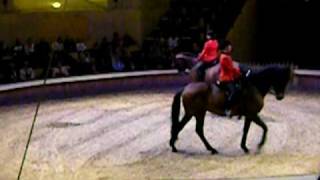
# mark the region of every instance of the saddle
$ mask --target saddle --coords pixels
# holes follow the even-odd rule
[[[227,88],[225,84],[220,82],[219,80],[215,82],[215,84],[220,90],[225,91],[225,92],[227,96],[229,92],[227,92]],[[237,91],[242,89],[242,83],[240,79],[237,80],[233,82],[233,83]]]
[[[240,78],[239,78],[233,82],[237,90],[241,90],[243,86],[247,83],[248,79],[251,74],[251,69],[249,69],[247,70],[242,72]],[[222,90],[226,90],[226,88],[223,83],[221,83],[218,79],[215,83],[215,85],[221,89]]]
[[[233,82],[232,83],[234,89],[233,90],[232,101],[233,103],[231,104],[235,104],[238,100],[239,102],[239,94],[241,97],[242,90],[246,88],[245,87],[248,82],[248,77],[250,76],[251,72],[250,68],[249,70],[248,70],[239,77],[241,78],[239,78]],[[223,91],[227,99],[231,94],[229,93],[231,93],[227,86],[227,84],[223,83],[219,82],[221,81],[216,81],[215,84],[219,89]],[[239,115],[238,117],[239,121],[242,117],[242,115]]]

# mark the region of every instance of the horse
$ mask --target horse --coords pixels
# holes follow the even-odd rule
[[[180,52],[175,55],[174,63],[176,68],[177,68],[178,72],[183,73],[181,72],[186,72],[186,70],[191,70],[197,62],[197,56],[195,54],[188,52]]]
[[[249,153],[249,150],[246,145],[246,141],[251,122],[255,123],[263,129],[263,134],[258,147],[259,151],[264,144],[266,139],[268,129],[266,125],[258,115],[264,105],[264,98],[270,90],[273,90],[277,100],[282,100],[284,97],[286,88],[293,76],[293,70],[291,67],[283,65],[269,65],[258,69],[253,69],[249,76],[242,80],[242,87],[231,109],[231,115],[234,116],[236,115],[245,117],[244,123],[243,134],[241,142],[241,147],[245,153]],[[173,153],[178,151],[175,145],[179,133],[194,115],[196,119],[196,132],[204,144],[207,150],[211,151],[212,155],[219,152],[209,144],[204,135],[203,128],[205,115],[207,111],[217,115],[224,116],[224,105],[227,97],[223,90],[222,90],[215,84],[204,82],[191,82],[175,94],[173,100],[171,110],[171,138],[169,144],[171,147]],[[181,121],[179,119],[181,99],[184,107],[185,113]]]

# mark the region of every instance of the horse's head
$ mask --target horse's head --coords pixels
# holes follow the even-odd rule
[[[180,71],[185,71],[187,69],[191,70],[193,66],[197,63],[197,56],[194,54],[186,52],[180,52],[175,55],[174,64],[175,62],[176,68]]]
[[[274,92],[275,95],[277,100],[281,100],[283,99],[285,95],[285,91],[290,80],[292,79],[293,75],[293,69],[291,66],[287,66],[279,65],[278,66],[274,66],[273,73],[271,81],[271,87]]]

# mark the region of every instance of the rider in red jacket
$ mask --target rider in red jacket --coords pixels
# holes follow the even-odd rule
[[[219,54],[219,44],[217,40],[216,41],[215,36],[213,32],[209,31],[206,36],[207,40],[201,53],[199,54],[198,59],[201,62],[198,68],[198,79],[201,81],[203,81],[205,76],[205,70],[217,64],[218,64]]]
[[[223,51],[220,57],[220,68],[219,81],[222,82],[232,82],[237,79],[240,75],[240,70],[238,67],[234,67],[232,57],[231,58],[230,54],[227,54],[224,52]]]
[[[234,66],[233,61],[231,55],[232,50],[232,46],[230,42],[226,40],[220,46],[222,51],[220,57],[220,69],[219,80],[221,85],[227,89],[228,93],[228,97],[225,106],[225,114],[229,117],[231,113],[230,109],[232,105],[235,98],[236,92],[237,91],[235,81],[238,80],[241,74],[239,68]]]

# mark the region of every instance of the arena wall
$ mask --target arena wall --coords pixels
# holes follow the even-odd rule
[[[34,102],[40,99],[62,99],[75,97],[90,96],[100,94],[138,90],[148,90],[152,89],[157,90],[170,89],[174,88],[178,89],[184,86],[189,80],[189,76],[183,75],[179,75],[176,70],[166,70],[160,71],[155,70],[155,71],[134,72],[128,73],[119,73],[83,76],[79,77],[73,77],[53,79],[49,79],[45,87],[42,80],[4,85],[0,86],[0,106],[4,106],[18,104],[24,104]]]
[[[89,96],[106,93],[112,93],[122,91],[147,90],[180,89],[190,81],[190,77],[187,75],[178,74],[177,70],[151,70],[153,71],[148,71],[116,73],[83,76],[53,79],[49,79],[46,86],[43,86],[43,81],[41,80],[26,82],[3,85],[0,86],[0,106],[3,106],[17,104],[22,104],[34,102],[42,98],[47,99],[60,99],[85,96]],[[290,90],[318,93],[320,89],[320,71],[300,70],[296,70],[293,81],[290,85]]]

